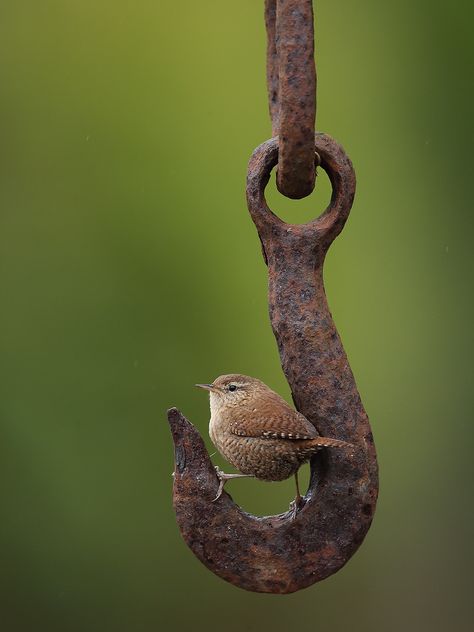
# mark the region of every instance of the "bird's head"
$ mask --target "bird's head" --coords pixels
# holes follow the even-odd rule
[[[222,408],[247,405],[251,405],[251,403],[254,399],[259,397],[269,390],[267,386],[258,379],[240,374],[228,374],[217,377],[211,384],[196,384],[197,387],[210,391],[210,401],[211,413],[216,412]]]

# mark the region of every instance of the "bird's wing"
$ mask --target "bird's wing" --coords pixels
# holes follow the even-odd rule
[[[237,410],[230,419],[230,432],[238,436],[274,439],[282,439],[297,440],[310,439],[318,437],[318,433],[316,429],[303,415],[292,408],[281,398],[276,394],[275,402],[267,398],[263,404],[259,403],[252,410]]]

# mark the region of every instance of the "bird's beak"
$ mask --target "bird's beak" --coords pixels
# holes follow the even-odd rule
[[[214,385],[212,384],[195,384],[195,386],[209,391],[213,391],[214,389]]]

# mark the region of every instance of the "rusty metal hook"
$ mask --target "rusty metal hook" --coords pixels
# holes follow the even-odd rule
[[[359,396],[353,375],[329,310],[323,284],[323,262],[329,246],[342,229],[350,211],[355,191],[355,175],[350,161],[341,146],[327,135],[316,134],[315,149],[332,183],[333,193],[329,206],[320,217],[306,224],[294,225],[283,222],[269,210],[263,192],[278,159],[278,139],[270,139],[255,150],[250,161],[247,182],[247,196],[250,213],[259,233],[269,271],[269,308],[272,327],[277,340],[283,369],[291,388],[295,405],[317,428],[321,434],[345,440],[356,446],[352,453],[332,451],[312,458],[311,476],[304,506],[293,521],[289,513],[266,517],[257,517],[243,511],[225,491],[217,503],[213,503],[219,482],[201,437],[192,424],[176,409],[170,409],[168,416],[175,446],[174,503],[178,525],[185,540],[197,557],[214,573],[239,587],[257,592],[290,593],[322,580],[340,569],[357,550],[369,528],[375,510],[378,488],[377,460],[370,425]]]

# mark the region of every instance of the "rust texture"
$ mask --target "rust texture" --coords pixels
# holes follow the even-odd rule
[[[314,190],[316,174],[313,137],[315,129],[316,99],[316,74],[314,58],[314,32],[312,0],[265,0],[265,20],[267,31],[267,79],[270,115],[272,120],[272,136],[279,136],[279,160],[277,172],[277,185],[280,192],[289,198],[298,199],[308,195]]]
[[[328,136],[317,133],[314,146],[332,183],[333,193],[329,206],[320,217],[304,225],[287,224],[274,215],[265,202],[264,191],[272,169],[278,161],[278,140],[274,138],[256,149],[250,161],[247,184],[247,194],[249,209],[261,240],[269,275],[269,312],[284,371],[290,385],[296,407],[313,423],[321,435],[342,439],[356,446],[351,452],[326,451],[311,460],[311,478],[304,505],[293,521],[289,513],[266,517],[257,517],[244,512],[226,492],[213,504],[219,483],[203,442],[197,430],[175,408],[168,411],[175,447],[174,504],[178,524],[186,542],[200,560],[217,575],[242,588],[258,592],[289,593],[308,586],[333,574],[349,560],[364,539],[372,520],[378,492],[377,460],[370,425],[359,396],[354,378],[328,306],[323,285],[323,262],[329,246],[342,229],[350,211],[355,191],[355,175],[350,161],[340,146]]]

